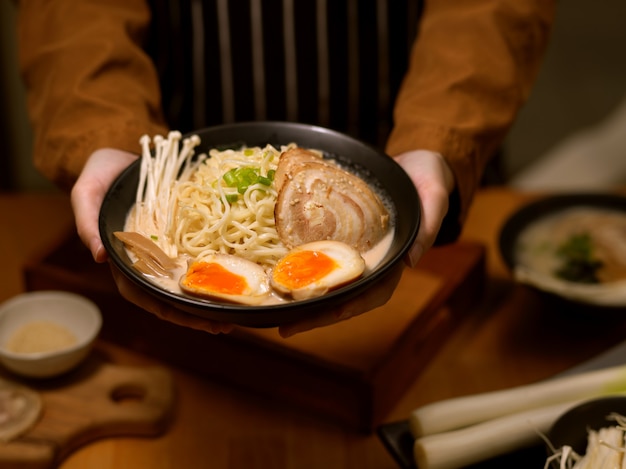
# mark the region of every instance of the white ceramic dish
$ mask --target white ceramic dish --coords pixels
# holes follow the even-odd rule
[[[502,226],[499,235],[499,247],[502,258],[516,280],[537,290],[550,299],[558,300],[558,304],[570,306],[582,311],[587,310],[593,313],[600,311],[607,313],[612,312],[622,315],[626,306],[626,282],[622,280],[604,284],[587,284],[564,281],[555,277],[533,271],[520,265],[517,258],[518,243],[525,230],[539,220],[545,219],[567,210],[576,209],[590,209],[605,210],[626,213],[626,197],[621,194],[596,192],[598,193],[575,193],[546,196],[530,202],[511,215]]]
[[[38,291],[18,295],[0,304],[0,363],[11,372],[28,377],[43,378],[55,376],[69,371],[77,366],[89,353],[101,327],[102,319],[100,310],[93,302],[79,295],[61,291]],[[75,340],[71,344],[46,351],[17,352],[10,347],[11,340],[19,331],[33,323],[49,325],[51,334],[53,325],[72,335]]]

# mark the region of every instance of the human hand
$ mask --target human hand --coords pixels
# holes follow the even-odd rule
[[[444,158],[438,153],[426,150],[414,150],[395,156],[396,160],[407,173],[415,185],[420,199],[422,212],[420,225],[416,239],[408,254],[407,263],[413,268],[422,256],[435,242],[443,220],[448,210],[449,197],[453,190],[455,185],[453,173]]]
[[[81,240],[89,249],[95,261],[99,263],[106,262],[108,257],[100,236],[98,223],[100,207],[109,188],[121,172],[137,159],[137,155],[114,149],[99,149],[91,155],[71,191],[71,202],[73,210],[78,234]],[[123,275],[115,266],[111,265],[112,274],[121,295],[129,301],[162,319],[183,326],[201,330],[212,333],[228,332],[233,329],[234,325],[217,322],[187,314],[164,302],[160,301],[143,291]]]
[[[115,265],[111,264],[111,271],[116,284],[121,295],[127,300],[161,319],[177,325],[210,333],[212,334],[227,333],[231,332],[234,328],[233,324],[215,321],[184,312],[165,302],[160,300],[139,288],[122,273]]]
[[[131,153],[113,149],[101,149],[94,152],[87,161],[71,192],[71,201],[78,235],[82,241],[89,249],[95,261],[101,263],[107,261],[107,254],[100,237],[98,221],[100,208],[107,191],[119,174],[139,157]]]

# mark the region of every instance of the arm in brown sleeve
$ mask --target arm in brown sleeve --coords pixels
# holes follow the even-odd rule
[[[412,50],[410,67],[399,93],[394,112],[395,125],[387,145],[387,151],[391,156],[415,149],[426,149],[441,153],[452,168],[456,182],[449,215],[444,222],[444,228],[452,231],[452,239],[458,234],[487,163],[504,138],[520,109],[527,99],[546,49],[556,6],[554,0],[427,0],[417,39]]]
[[[150,12],[144,0],[21,0],[18,4],[18,24],[20,68],[27,92],[27,105],[35,137],[33,155],[36,167],[48,178],[66,190],[72,186],[90,154],[98,148],[114,148],[136,153],[140,153],[139,138],[144,132],[151,135],[167,132],[160,106],[160,93],[157,76],[152,63],[141,47],[150,19]]]

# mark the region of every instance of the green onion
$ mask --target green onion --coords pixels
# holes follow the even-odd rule
[[[456,469],[474,465],[482,461],[535,445],[542,442],[540,434],[546,434],[557,418],[567,410],[584,401],[572,401],[533,409],[508,415],[460,429],[426,436],[415,440],[413,449],[415,462],[420,469]]]
[[[272,181],[270,178],[262,176],[259,176],[258,181],[261,184],[269,187],[272,183]]]
[[[237,202],[238,198],[239,200],[239,195],[235,193],[236,194],[226,194],[226,200],[231,204]]]
[[[236,169],[232,169],[223,175],[223,179],[227,186],[232,187],[236,186],[237,184],[237,179],[235,173]]]
[[[266,186],[271,186],[275,174],[275,170],[269,170],[266,177],[259,174],[259,168],[247,167],[243,167],[241,168],[234,168],[225,173],[222,177],[227,186],[230,187],[237,188],[237,190],[240,194],[244,194],[250,186],[259,183]]]
[[[565,409],[584,400],[610,395],[626,393],[626,364],[552,379],[524,386],[444,400],[425,405],[412,411],[410,418],[410,428],[415,440],[414,455],[420,469],[446,469],[462,467],[539,442],[539,433],[546,431]]]
[[[258,178],[258,171],[256,168],[244,167],[246,168],[241,168],[237,170],[238,177],[242,180],[246,181],[253,182]]]
[[[593,244],[591,236],[588,233],[574,234],[558,247],[556,255],[563,260],[562,266],[556,270],[555,275],[561,279],[574,282],[591,284],[598,283],[597,271],[602,267],[603,263],[599,260],[593,257]]]

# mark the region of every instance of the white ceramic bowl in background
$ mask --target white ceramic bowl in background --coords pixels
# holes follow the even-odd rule
[[[542,219],[552,217],[562,212],[574,209],[592,209],[626,214],[626,196],[620,193],[606,192],[564,193],[541,196],[525,204],[509,216],[500,229],[499,238],[499,248],[502,259],[516,280],[542,293],[544,298],[551,301],[551,310],[570,312],[574,310],[583,313],[587,313],[596,317],[600,314],[607,316],[623,317],[626,304],[626,295],[623,280],[601,284],[588,284],[565,281],[553,276],[534,272],[519,263],[518,258],[519,241],[526,229]]]
[[[28,377],[42,378],[55,376],[66,372],[77,366],[89,353],[101,327],[102,319],[99,308],[90,300],[77,294],[60,291],[38,291],[18,295],[0,304],[0,361],[4,367],[13,372]],[[77,341],[68,347],[46,352],[17,353],[7,349],[7,343],[18,329],[34,321],[47,321],[55,323],[72,333]]]

